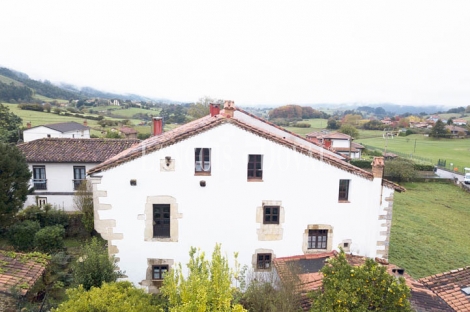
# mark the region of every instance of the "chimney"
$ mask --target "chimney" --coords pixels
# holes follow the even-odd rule
[[[83,124],[86,128],[88,126],[86,118],[83,122]]]
[[[152,134],[153,136],[157,136],[162,134],[163,132],[163,118],[161,117],[153,117]]]
[[[31,127],[31,122],[29,122],[31,121],[27,122],[27,129],[30,129]]]
[[[384,157],[374,157],[374,158],[371,164],[372,166],[372,171],[374,178],[378,178],[382,179],[383,178],[384,164]]]
[[[225,115],[228,119],[229,118],[233,117],[234,113],[235,107],[234,101],[226,100],[224,103],[224,109]]]
[[[210,103],[210,113],[211,117],[213,117],[219,114],[220,112],[220,104]]]

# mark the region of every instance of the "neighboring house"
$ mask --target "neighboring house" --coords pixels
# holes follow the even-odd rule
[[[449,131],[449,133],[453,136],[465,137],[468,133],[468,130],[464,128],[453,125],[447,125],[446,124],[445,129]]]
[[[220,111],[217,105],[211,104],[210,115],[206,116],[165,133],[161,133],[161,120],[154,119],[154,136],[126,150],[88,171],[93,186],[95,215],[95,228],[108,242],[108,252],[119,259],[119,267],[134,284],[146,287],[149,292],[156,292],[165,272],[178,263],[187,264],[191,246],[197,247],[209,255],[216,243],[220,243],[232,262],[234,253],[238,251],[238,262],[261,272],[271,271],[273,259],[294,254],[312,254],[332,251],[340,247],[348,252],[369,257],[387,258],[389,242],[394,191],[405,191],[399,186],[382,178],[384,163],[381,157],[374,159],[372,173],[356,167],[344,161],[342,157],[313,143],[234,106],[233,102],[226,100],[224,110]]]
[[[28,254],[17,253],[10,251],[6,251],[0,250],[0,311],[17,311],[18,305],[18,301],[23,297],[27,295],[29,291],[44,274],[46,267],[47,266],[40,261],[36,261],[35,257]]]
[[[39,139],[44,138],[75,138],[90,139],[90,129],[87,125],[86,119],[83,123],[83,125],[76,122],[68,122],[52,124],[43,125],[34,127],[31,128],[31,123],[27,124],[27,129],[23,131],[23,136],[24,142],[28,142]]]
[[[100,163],[139,142],[139,140],[111,139],[90,139],[48,138],[33,141],[17,145],[24,155],[32,174],[31,186],[34,186],[34,192],[28,196],[24,206],[35,204],[40,206],[49,203],[56,207],[68,211],[74,211],[73,199],[74,193],[82,181],[86,180],[86,171]]]
[[[365,147],[357,143],[352,142],[351,136],[338,132],[331,133],[319,132],[313,132],[306,135],[306,138],[311,141],[319,144],[325,148],[332,150],[346,157],[354,159],[360,159],[363,151]]]
[[[108,100],[108,105],[120,106],[120,104],[119,100],[115,99],[110,99],[112,100]]]
[[[323,275],[320,271],[325,264],[326,259],[336,257],[337,251],[314,254],[276,258],[273,263],[276,274],[282,281],[290,284],[295,281],[294,285],[302,297],[302,306],[305,311],[309,311],[311,304],[311,299],[306,295],[311,291],[321,289],[322,285]],[[389,274],[398,277],[403,277],[411,291],[410,302],[415,311],[420,312],[440,312],[463,311],[469,311],[470,303],[467,296],[467,304],[465,310],[455,310],[450,306],[457,306],[458,300],[452,304],[444,300],[432,289],[427,288],[421,281],[416,281],[402,269],[394,265],[380,259],[376,259],[381,265],[385,266]],[[365,257],[347,254],[346,258],[350,265],[359,266],[365,264]],[[455,298],[459,298],[463,301],[464,296],[461,296],[455,291]],[[466,282],[470,282],[467,277]],[[443,286],[447,289],[449,287]]]
[[[452,120],[454,125],[460,126],[464,126],[467,125],[467,120],[459,118],[454,119]]]
[[[128,127],[122,127],[118,129],[120,135],[124,135],[126,139],[137,139],[137,137],[138,131],[132,128]]]

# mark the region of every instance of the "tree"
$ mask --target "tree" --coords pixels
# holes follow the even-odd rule
[[[357,139],[359,136],[359,131],[353,126],[349,124],[343,124],[339,130],[340,133],[346,134],[350,136],[355,139]]]
[[[221,255],[221,246],[217,244],[212,255],[212,261],[206,260],[203,252],[196,254],[196,248],[192,247],[190,251],[190,260],[187,265],[189,272],[187,278],[183,276],[181,264],[180,264],[165,275],[161,291],[164,297],[168,298],[169,310],[173,312],[198,311],[245,311],[241,305],[237,304],[232,305],[233,294],[234,290],[231,285],[233,274],[229,268],[227,259]]]
[[[106,249],[100,241],[94,236],[90,241],[85,244],[81,249],[79,258],[73,265],[74,282],[78,285],[82,285],[85,290],[89,290],[93,287],[100,287],[105,282],[113,282],[117,280],[117,278],[121,276],[121,272],[117,270],[114,257],[110,257]]]
[[[334,130],[339,128],[341,123],[337,122],[337,120],[333,118],[329,118],[327,124],[327,129],[331,129]]]
[[[66,292],[68,300],[59,305],[57,309],[51,309],[55,312],[92,312],[96,311],[111,312],[158,312],[163,311],[158,305],[156,298],[150,294],[145,293],[142,289],[135,288],[131,282],[104,283],[101,287],[94,287],[87,291],[82,285],[77,288],[69,289]]]
[[[27,196],[31,174],[29,170],[24,156],[19,149],[12,145],[0,142],[0,225],[2,225],[12,221],[12,217],[22,208]]]
[[[413,161],[408,159],[400,158],[392,159],[385,161],[384,175],[389,178],[390,178],[399,182],[403,180],[407,180],[415,177],[416,173]]]
[[[323,275],[322,288],[310,293],[313,303],[310,311],[341,312],[384,311],[399,311],[404,312],[413,311],[409,301],[410,291],[402,277],[398,279],[387,273],[386,268],[371,259],[367,259],[363,265],[359,266],[353,266],[349,264],[343,251],[336,257],[328,259],[328,263],[323,267],[321,271]]]
[[[430,134],[430,136],[438,138],[440,137],[444,137],[447,133],[447,130],[445,129],[445,125],[441,119],[437,120],[435,124],[432,128]]]
[[[362,119],[362,115],[358,114],[348,114],[346,115],[345,115],[342,121],[342,124],[348,124],[356,126],[358,125],[360,120]]]
[[[450,117],[447,121],[447,125],[452,125],[453,123],[453,119],[451,118]]]
[[[94,229],[94,211],[93,200],[92,187],[90,181],[84,180],[79,186],[74,196],[73,200],[75,208],[82,213],[82,222],[84,226],[87,233],[91,234]]]
[[[205,116],[209,114],[209,105],[212,103],[216,103],[221,104],[223,101],[219,99],[212,98],[207,96],[200,98],[195,104],[191,104],[187,112],[191,117],[193,119],[198,119]]]
[[[0,142],[12,143],[16,143],[20,138],[19,134],[20,128],[22,124],[22,119],[13,113],[9,112],[9,108],[0,103]]]

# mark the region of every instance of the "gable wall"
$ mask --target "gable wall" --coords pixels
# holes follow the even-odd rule
[[[95,214],[97,230],[110,241],[110,252],[120,258],[119,266],[136,285],[145,278],[148,259],[171,259],[176,262],[187,263],[190,246],[199,247],[210,255],[216,243],[222,243],[222,248],[230,258],[234,252],[239,252],[239,263],[250,265],[255,250],[271,250],[278,257],[302,254],[304,234],[309,225],[323,224],[332,227],[332,247],[335,248],[345,240],[351,240],[351,253],[372,257],[379,256],[378,250],[385,249],[376,242],[386,240],[386,229],[379,227],[385,223],[379,217],[390,204],[384,198],[390,198],[392,190],[384,187],[382,204],[380,204],[380,180],[371,181],[344,171],[243,130],[231,124],[224,124],[191,138],[98,174],[95,186]],[[150,197],[163,197],[174,198],[176,205],[175,219],[178,225],[177,241],[158,242],[145,240],[146,204]],[[263,203],[279,202],[283,209],[280,230],[273,235],[264,235],[259,213]],[[194,149],[198,147],[212,148],[212,168],[210,176],[194,176]],[[247,182],[247,166],[248,154],[262,154],[264,158],[263,171],[263,182]],[[349,203],[338,203],[339,179],[351,179]],[[161,171],[161,165],[167,155],[171,157],[174,171]],[[132,179],[136,180],[137,186],[129,185]],[[200,186],[201,179],[207,183],[205,187]]]
[[[28,142],[39,139],[48,137],[49,134],[51,138],[90,138],[90,130],[88,129],[83,131],[79,130],[71,131],[62,133],[62,132],[55,130],[42,126],[37,127],[33,128],[23,131],[23,138],[24,142]]]

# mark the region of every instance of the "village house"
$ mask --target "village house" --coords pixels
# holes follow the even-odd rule
[[[325,148],[336,152],[346,157],[353,159],[361,159],[362,151],[366,148],[360,144],[353,142],[351,136],[338,132],[331,133],[327,132],[313,132],[306,135],[306,138],[311,141],[319,144]]]
[[[154,118],[154,136],[120,153],[88,171],[93,187],[95,228],[108,243],[108,252],[119,260],[118,267],[125,272],[126,279],[152,292],[157,292],[165,272],[178,263],[187,264],[192,245],[210,255],[216,243],[220,243],[231,262],[236,251],[240,265],[247,265],[255,271],[266,272],[272,270],[272,263],[275,258],[299,254],[312,254],[336,250],[340,247],[351,254],[387,259],[390,233],[394,191],[405,191],[402,187],[382,178],[384,164],[382,156],[374,159],[372,173],[356,167],[344,161],[344,157],[238,108],[230,101],[225,101],[223,110],[216,104],[211,104],[209,115],[164,133],[161,119]]]
[[[67,122],[51,124],[43,125],[32,127],[30,122],[27,123],[27,129],[23,131],[23,138],[24,142],[28,142],[39,139],[44,138],[73,138],[90,139],[90,129],[87,124],[87,120],[84,120],[83,125],[76,122]]]
[[[124,126],[118,129],[120,135],[124,135],[126,139],[137,139],[137,137],[138,131],[130,127]]]
[[[57,208],[67,211],[72,211],[76,210],[73,203],[73,199],[75,192],[82,182],[86,180],[86,171],[109,158],[139,142],[139,140],[111,139],[81,139],[59,138],[44,138],[17,145],[19,149],[25,156],[29,168],[32,173],[32,179],[30,185],[34,187],[34,192],[28,196],[24,206],[35,205],[42,206],[47,203],[51,204]]]
[[[464,119],[461,118],[457,118],[452,120],[454,125],[461,126],[465,126],[467,125],[467,121]]]
[[[446,125],[445,128],[453,137],[464,137],[468,134],[468,130],[465,128],[453,125]]]

